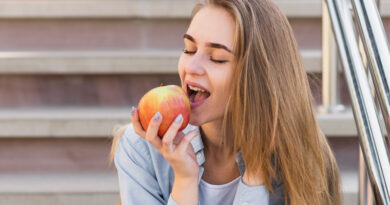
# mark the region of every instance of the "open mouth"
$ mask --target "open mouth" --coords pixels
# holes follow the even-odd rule
[[[187,85],[187,95],[189,98],[191,103],[194,103],[203,101],[209,97],[210,96],[210,92],[201,88],[189,85]]]

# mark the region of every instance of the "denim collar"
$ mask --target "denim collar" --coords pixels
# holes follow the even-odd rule
[[[200,132],[199,126],[188,124],[188,125],[183,131],[185,134],[193,130],[197,130],[199,134],[191,141],[196,157],[198,164],[201,168],[201,171],[203,174],[203,170],[202,170],[204,162],[206,161],[204,151],[204,145],[201,137]],[[241,175],[242,177],[245,171],[245,164],[242,155],[241,151],[237,152],[239,153],[236,153],[235,159],[239,169]]]
[[[188,125],[183,131],[186,135],[189,131],[194,130],[198,130],[199,135],[196,136],[191,142],[192,146],[193,146],[200,169],[199,178],[198,180],[200,181],[204,171],[204,167],[202,166],[206,159],[205,160],[204,150],[204,146],[199,130],[200,132],[199,126],[196,126],[189,124]],[[269,205],[283,205],[285,204],[285,200],[289,201],[287,196],[285,198],[283,182],[281,178],[279,178],[275,181],[271,180],[271,184],[274,190],[274,194],[270,194],[269,203]],[[236,155],[235,159],[239,169],[241,177],[243,175],[245,171],[245,164],[242,156],[242,152],[240,150]]]

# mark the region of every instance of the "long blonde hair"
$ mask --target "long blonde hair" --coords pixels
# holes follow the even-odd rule
[[[286,199],[286,204],[341,204],[341,198],[339,178],[339,172],[336,161],[324,135],[321,131],[314,115],[312,96],[307,77],[292,30],[286,18],[275,4],[269,0],[208,0],[195,6],[192,16],[205,6],[214,6],[223,8],[233,16],[236,26],[234,45],[235,58],[233,79],[230,96],[225,112],[223,124],[224,143],[234,152],[241,150],[246,166],[246,172],[253,174],[262,174],[267,189],[273,194],[272,181],[281,178],[283,182]],[[125,129],[121,128],[115,136],[112,144],[111,158],[113,156],[120,137]]]
[[[281,178],[284,184],[285,193],[287,197],[286,204],[341,204],[341,198],[338,167],[336,161],[324,135],[321,131],[316,120],[313,109],[313,99],[306,74],[294,35],[286,17],[271,0],[206,0],[206,2],[197,5],[194,10],[193,15],[204,6],[214,6],[223,8],[233,16],[236,26],[234,43],[235,61],[233,79],[230,96],[225,112],[223,125],[225,145],[229,146],[235,152],[241,150],[246,166],[246,172],[253,174],[261,174],[264,178],[267,189],[273,192],[271,181]]]

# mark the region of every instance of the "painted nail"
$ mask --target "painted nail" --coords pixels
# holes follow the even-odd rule
[[[180,115],[176,117],[178,118],[175,119],[175,123],[180,123],[182,120],[183,119],[182,114],[178,114]]]
[[[153,120],[157,122],[161,117],[161,116],[160,112],[158,112],[154,115]]]
[[[131,116],[133,117],[135,113],[136,109],[133,105],[131,108]]]

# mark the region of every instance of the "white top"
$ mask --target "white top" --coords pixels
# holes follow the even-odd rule
[[[241,177],[238,177],[232,181],[225,184],[220,185],[216,185],[210,184],[201,179],[199,183],[199,204],[202,205],[218,205],[216,204],[226,205],[233,204],[234,199]]]

